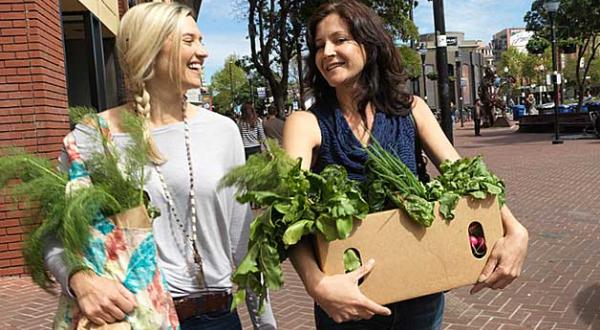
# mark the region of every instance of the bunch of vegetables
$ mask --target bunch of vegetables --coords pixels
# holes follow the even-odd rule
[[[424,185],[399,158],[385,150],[377,141],[373,140],[373,144],[366,150],[369,156],[366,166],[366,181],[362,186],[348,179],[344,168],[336,165],[329,165],[319,174],[301,169],[301,159],[293,160],[273,141],[268,142],[268,152],[252,156],[245,165],[234,169],[222,179],[221,186],[238,186],[237,200],[243,203],[251,202],[265,209],[251,223],[248,253],[233,275],[233,280],[238,286],[233,307],[242,302],[248,289],[257,294],[262,305],[268,289],[279,289],[283,284],[283,275],[280,264],[286,257],[286,250],[308,234],[321,233],[328,241],[347,238],[352,230],[354,219],[364,219],[368,213],[394,208],[404,209],[412,219],[429,228],[434,220],[434,202],[440,202],[440,212],[446,220],[454,219],[454,210],[461,196],[470,196],[482,200],[489,194],[498,195],[500,202],[504,202],[504,185],[501,180],[489,172],[480,157],[462,159],[455,162],[446,161],[441,166],[441,175]],[[346,272],[360,267],[360,259],[350,248],[343,256]]]
[[[233,280],[238,286],[233,308],[245,299],[246,290],[250,289],[258,295],[261,309],[268,289],[279,289],[283,284],[283,275],[280,264],[287,256],[286,249],[295,244],[305,235],[321,232],[328,241],[347,238],[350,234],[355,219],[362,219],[368,214],[368,206],[361,194],[358,183],[347,179],[347,171],[341,166],[332,165],[327,167],[319,174],[301,169],[301,159],[293,160],[273,141],[268,141],[268,151],[251,157],[244,166],[236,167],[222,179],[221,186],[237,186],[239,190],[237,198],[241,203],[252,202],[265,209],[252,221],[247,254],[233,275]]]
[[[401,160],[387,151],[375,141],[372,146],[367,149],[369,156],[366,166],[367,170],[367,179],[363,187],[370,207],[370,212],[375,212],[394,207],[404,209],[412,219],[427,227],[431,225],[435,218],[434,211],[434,202],[440,202],[439,212],[445,220],[450,220],[454,219],[454,210],[460,198],[464,196],[470,196],[477,199],[485,199],[488,195],[497,195],[500,205],[504,205],[504,183],[496,176],[489,171],[480,156],[472,158],[464,158],[453,162],[448,160],[440,165],[440,175],[424,185]]]
[[[125,148],[125,154],[120,156],[101,133],[99,119],[92,108],[70,108],[70,117],[73,122],[86,121],[93,124],[98,130],[96,134],[102,148],[93,153],[91,159],[86,164],[90,177],[95,184],[77,189],[77,193],[67,194],[69,179],[68,174],[57,169],[56,164],[45,158],[33,155],[19,149],[4,149],[0,155],[0,188],[8,188],[16,202],[22,202],[32,208],[32,220],[36,223],[35,227],[29,234],[24,244],[23,253],[33,280],[44,289],[52,282],[44,268],[43,245],[48,235],[55,235],[62,243],[65,249],[65,260],[72,269],[85,268],[82,256],[90,237],[88,226],[93,224],[102,213],[109,216],[148,202],[142,189],[145,180],[143,169],[148,160],[146,150],[148,144],[144,141],[141,121],[133,115],[124,114],[123,126],[132,136],[132,144]]]

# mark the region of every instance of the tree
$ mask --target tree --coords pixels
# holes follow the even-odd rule
[[[422,74],[422,68],[420,55],[417,52],[417,51],[405,45],[403,45],[399,47],[400,54],[403,61],[404,68],[407,74],[409,79],[419,79]]]
[[[248,30],[251,52],[250,58],[257,72],[264,77],[268,84],[276,107],[282,111],[287,98],[288,81],[290,77],[289,66],[291,61],[295,59],[299,78],[304,76],[302,53],[304,48],[305,23],[318,6],[327,1],[321,0],[246,0],[247,7],[240,11],[247,13]],[[375,9],[382,18],[393,35],[403,40],[415,39],[418,34],[415,25],[409,18],[409,13],[411,6],[416,5],[416,1],[396,0],[362,0],[368,5]],[[298,82],[302,96],[304,88],[301,78]]]
[[[502,53],[501,60],[499,64],[496,68],[497,73],[502,76],[510,76],[514,78],[519,86],[523,80],[523,70],[525,62],[526,62],[527,54],[519,51],[517,48],[510,46],[506,51]],[[508,68],[508,72],[504,72],[504,68]]]
[[[238,58],[234,55],[229,55],[225,61],[224,67],[213,74],[210,87],[211,94],[215,95],[213,102],[217,112],[226,113],[233,111],[234,107],[243,103],[251,99],[250,94],[249,85],[247,80],[245,71],[237,63]]]
[[[581,109],[584,93],[588,83],[585,77],[589,75],[591,66],[598,54],[598,49],[600,46],[600,20],[598,20],[600,13],[600,0],[562,0],[555,19],[557,40],[566,40],[577,45],[577,63],[583,60],[584,65],[582,70],[575,70],[575,80],[579,91],[578,106],[578,111]],[[550,39],[549,18],[543,7],[544,0],[534,0],[531,9],[526,15],[524,19],[527,24],[527,30],[534,31],[537,38],[541,38]]]

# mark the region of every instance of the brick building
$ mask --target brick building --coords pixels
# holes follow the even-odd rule
[[[124,92],[116,59],[114,45],[120,17],[131,5],[147,1],[119,0],[0,0],[0,146],[17,146],[53,159],[57,157],[61,148],[62,139],[70,129],[67,111],[68,106],[87,105],[102,110],[116,105],[124,99]],[[0,276],[25,274],[26,270],[21,253],[22,242],[25,235],[27,210],[12,204],[10,198],[0,194]]]

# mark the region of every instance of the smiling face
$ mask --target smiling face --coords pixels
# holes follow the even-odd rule
[[[178,70],[181,84],[181,89],[185,91],[192,88],[198,88],[202,86],[202,68],[204,61],[208,54],[202,43],[202,36],[198,28],[196,23],[192,17],[186,16],[181,25],[181,37],[174,36],[166,41],[156,59],[154,70],[155,74],[154,78],[164,81],[175,82],[169,70]],[[173,41],[179,42],[179,56],[171,56],[172,52],[178,47],[173,47]],[[172,58],[179,62],[177,66],[169,65]]]
[[[348,24],[336,13],[327,16],[316,27],[315,43],[316,49],[315,62],[318,69],[329,85],[335,88],[344,87],[354,87],[357,80],[365,65],[366,59],[366,55],[364,47],[355,40],[349,30]]]

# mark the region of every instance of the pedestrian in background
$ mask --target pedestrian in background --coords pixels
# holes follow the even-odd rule
[[[279,142],[280,146],[282,142],[283,129],[284,125],[284,121],[277,117],[278,111],[276,107],[272,105],[267,107],[267,116],[263,123],[263,126],[266,137],[275,139]]]
[[[241,111],[241,116],[238,122],[239,132],[240,130],[245,151],[245,156],[247,160],[252,154],[260,153],[266,139],[261,119],[257,115],[251,102],[247,102],[243,104]]]
[[[157,255],[146,255],[135,267],[148,267],[157,262],[164,277],[153,276],[153,281],[164,281],[172,296],[181,329],[242,329],[237,311],[231,311],[232,272],[246,254],[250,225],[253,215],[248,205],[238,204],[234,189],[218,189],[219,178],[231,169],[244,163],[243,144],[235,124],[224,116],[192,105],[185,98],[185,90],[201,87],[201,72],[203,63],[208,54],[202,45],[202,36],[190,8],[178,3],[151,2],[137,5],[126,12],[122,19],[116,41],[119,58],[133,101],[98,114],[111,134],[112,144],[117,148],[124,148],[132,138],[122,130],[121,113],[130,111],[144,120],[144,137],[150,144],[148,155],[151,161],[146,168],[147,179],[144,188],[153,204],[160,212],[151,225]],[[47,267],[63,287],[64,296],[75,301],[79,311],[75,315],[62,310],[57,315],[55,328],[68,329],[77,327],[76,320],[82,314],[97,325],[111,324],[122,320],[129,321],[128,314],[150,317],[148,309],[136,310],[131,293],[122,283],[102,276],[111,269],[73,269],[64,261],[64,247],[50,238],[46,245],[45,258]],[[79,154],[63,153],[61,160],[74,157],[88,160],[94,150],[104,147],[94,134],[96,130],[80,123],[72,132]],[[268,304],[264,315],[258,317],[256,300],[249,296],[247,302],[253,325],[260,329],[276,329],[275,321]],[[120,253],[116,236],[109,246],[90,245],[98,259]],[[156,327],[142,322],[106,328],[115,329],[166,329],[167,325]],[[154,292],[152,304],[162,304]],[[151,267],[146,274],[155,274]]]
[[[420,141],[432,161],[437,165],[446,160],[459,160],[460,156],[445,136],[428,106],[423,100],[405,92],[407,75],[399,53],[381,20],[374,11],[359,1],[348,0],[329,2],[320,6],[309,20],[306,38],[309,50],[307,70],[307,81],[316,102],[310,111],[295,111],[287,120],[284,129],[283,147],[293,159],[302,158],[302,168],[319,172],[329,165],[334,164],[345,167],[351,180],[365,181],[365,166],[368,156],[364,148],[369,145],[372,137],[378,140],[385,149],[396,154],[415,175],[420,161],[415,152],[416,138]],[[440,329],[444,307],[444,293],[438,293],[381,306],[362,294],[358,286],[359,280],[373,269],[374,262],[364,263],[359,269],[346,274],[326,275],[320,270],[309,239],[304,239],[289,250],[289,256],[307,291],[315,301],[315,319],[317,329]],[[506,234],[494,247],[479,283],[472,288],[472,294],[487,286],[496,289],[507,287],[519,274],[527,251],[527,231],[514,217],[505,205],[501,212]]]
[[[475,135],[477,136],[481,136],[480,132],[481,118],[483,104],[479,98],[475,100],[475,104],[473,108],[473,115],[474,127]]]

